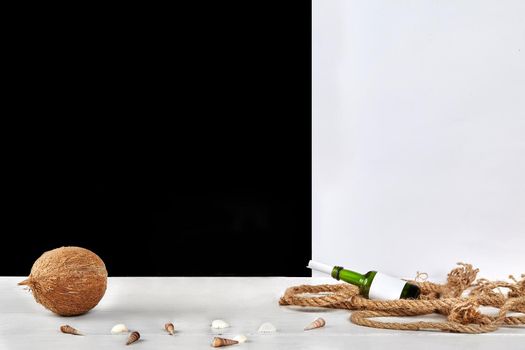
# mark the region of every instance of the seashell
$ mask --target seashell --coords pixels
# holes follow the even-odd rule
[[[222,320],[218,319],[211,322],[211,328],[218,329],[222,329],[230,327],[230,325],[226,322]]]
[[[305,331],[314,329],[324,327],[326,323],[324,319],[322,318],[318,318],[304,328]]]
[[[214,338],[211,345],[213,346],[211,347],[220,347],[232,345],[240,343],[239,342],[235,340],[217,337],[214,337]]]
[[[174,327],[175,326],[171,323],[166,323],[165,326],[165,330],[171,335],[173,335],[175,330]]]
[[[111,332],[113,334],[126,333],[129,331],[125,324],[116,324],[116,325],[112,327]]]
[[[237,341],[239,343],[245,343],[247,341],[247,337],[246,336],[241,334],[242,335],[238,335],[233,338],[233,340]]]
[[[267,322],[261,325],[258,330],[259,333],[273,333],[277,331],[276,327],[271,323]]]
[[[60,331],[63,333],[75,335],[83,335],[76,329],[68,325],[64,325],[60,326]]]
[[[126,344],[127,345],[129,345],[136,342],[140,339],[140,333],[136,331],[133,331],[129,336],[127,341]]]

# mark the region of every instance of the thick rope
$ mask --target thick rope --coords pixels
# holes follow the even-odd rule
[[[501,327],[520,326],[525,325],[525,316],[507,316],[508,312],[516,312],[525,313],[525,273],[520,281],[516,280],[513,276],[508,277],[514,282],[490,281],[483,279],[475,280],[479,269],[473,269],[471,264],[458,263],[459,267],[452,270],[448,275],[447,284],[438,284],[424,281],[419,272],[415,280],[410,282],[419,286],[421,290],[421,295],[417,300],[405,299],[383,301],[366,299],[360,295],[358,287],[348,284],[301,285],[288,288],[279,301],[279,305],[290,305],[310,307],[320,307],[355,310],[350,317],[351,322],[362,326],[385,329],[404,330],[437,330],[451,332],[474,334],[492,332]],[[448,320],[441,322],[384,322],[372,319],[380,317],[419,316],[436,313],[446,316]],[[489,316],[479,312],[479,306],[492,306],[500,310],[497,316]],[[508,290],[507,295],[503,294],[501,287]],[[468,289],[468,294],[463,296]]]

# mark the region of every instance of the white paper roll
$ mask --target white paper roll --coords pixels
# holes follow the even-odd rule
[[[332,271],[334,266],[332,266],[310,260],[308,264],[307,268],[331,275]]]

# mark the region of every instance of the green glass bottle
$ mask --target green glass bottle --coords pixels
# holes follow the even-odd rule
[[[331,266],[310,260],[307,267],[314,270],[329,274],[335,279],[344,281],[350,283],[359,287],[360,293],[364,297],[377,300],[409,299],[415,299],[419,297],[420,293],[420,288],[415,285],[394,277],[389,276],[376,271],[370,271],[365,274],[361,274],[344,268],[340,266]]]

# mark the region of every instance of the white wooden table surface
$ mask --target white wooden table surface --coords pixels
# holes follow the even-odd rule
[[[210,322],[215,319],[223,319],[232,326],[224,330],[223,335],[228,338],[243,333],[249,338],[247,343],[231,346],[226,349],[401,349],[488,349],[525,349],[525,328],[505,328],[493,333],[478,335],[446,334],[437,332],[395,331],[374,329],[357,326],[350,323],[348,310],[302,309],[278,306],[278,299],[287,287],[299,284],[333,283],[331,279],[319,278],[135,278],[109,278],[107,293],[98,306],[90,312],[82,316],[65,318],[54,315],[35,302],[31,294],[16,284],[23,277],[0,277],[0,350],[37,349],[61,350],[109,349],[211,349],[210,343],[216,332],[210,328]],[[110,335],[110,330],[116,323],[125,323],[129,328],[139,330],[143,340],[128,347],[124,346],[126,335]],[[318,316],[322,316],[328,322],[325,328],[303,332],[303,327]],[[262,322],[271,322],[279,329],[275,335],[261,335],[256,332]],[[66,323],[84,332],[86,336],[73,336],[59,333],[59,326]],[[177,331],[176,336],[168,336],[162,326],[168,321],[172,321]]]

